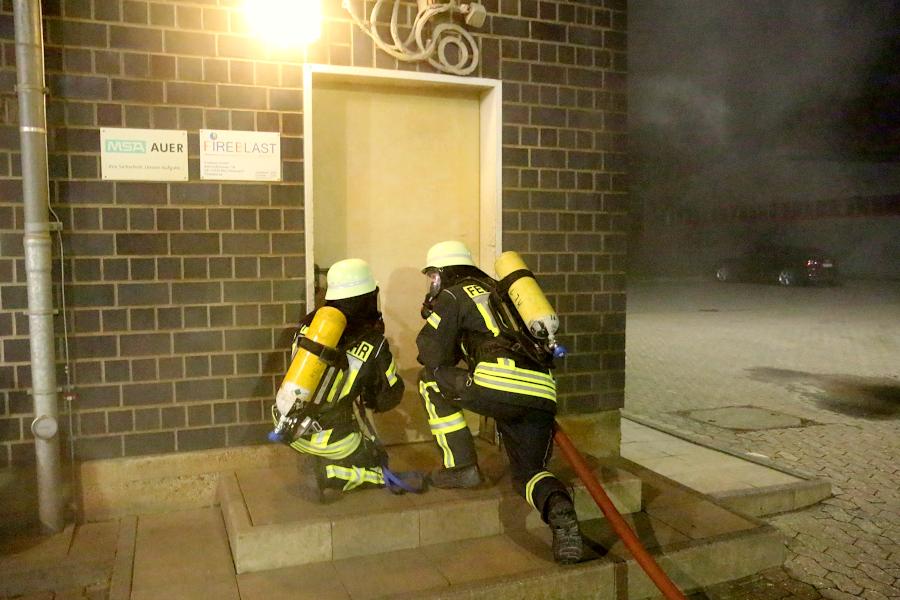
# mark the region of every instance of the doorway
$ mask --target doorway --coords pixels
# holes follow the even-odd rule
[[[324,271],[338,259],[358,257],[370,263],[378,282],[387,338],[407,389],[400,407],[376,418],[376,426],[385,444],[431,439],[418,395],[415,337],[423,323],[419,311],[428,284],[420,272],[429,246],[445,239],[463,240],[471,249],[477,262],[486,272],[492,272],[494,259],[500,252],[501,183],[500,178],[500,81],[369,69],[307,65],[304,84],[304,112],[307,304],[315,306],[317,287],[324,286]],[[468,419],[477,431],[478,417]]]

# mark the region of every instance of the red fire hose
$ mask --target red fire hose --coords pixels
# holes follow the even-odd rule
[[[673,583],[641,543],[615,507],[582,456],[557,422],[554,426],[554,440],[567,460],[580,478],[616,533],[648,576],[668,600],[686,600],[685,596]]]

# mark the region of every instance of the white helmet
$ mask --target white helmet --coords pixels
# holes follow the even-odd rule
[[[432,246],[427,253],[426,265],[423,272],[431,268],[440,268],[458,265],[476,266],[469,249],[463,242],[457,241],[443,241]]]
[[[338,300],[362,295],[374,291],[377,287],[369,265],[361,259],[352,258],[336,262],[330,267],[327,273],[327,287],[325,300]]]

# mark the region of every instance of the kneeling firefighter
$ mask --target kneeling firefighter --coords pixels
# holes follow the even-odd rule
[[[460,241],[445,241],[430,247],[423,272],[431,282],[421,313],[426,322],[417,337],[418,361],[425,366],[420,373],[419,392],[425,404],[429,425],[443,456],[443,468],[431,472],[431,484],[440,488],[463,488],[479,486],[481,479],[473,438],[466,424],[462,408],[494,419],[508,456],[514,488],[539,512],[552,531],[555,561],[569,565],[582,559],[583,547],[573,502],[565,485],[546,468],[552,449],[553,424],[556,411],[556,386],[551,370],[555,347],[555,311],[543,321],[552,327],[543,329],[545,340],[536,339],[534,323],[526,324],[517,313],[521,297],[511,300],[510,290],[521,278],[532,275],[520,261],[503,281],[496,281],[476,267],[468,248]],[[543,297],[532,277],[528,282]],[[464,359],[465,369],[456,365]]]
[[[315,483],[307,482],[305,490],[314,492],[320,502],[336,492],[387,485],[394,492],[419,491],[421,481],[415,481],[415,474],[394,474],[387,469],[387,456],[366,416],[366,408],[379,413],[394,408],[400,401],[405,389],[384,335],[384,324],[378,308],[378,289],[368,264],[360,259],[347,259],[335,263],[328,271],[325,305],[302,318],[294,335],[292,346],[293,353],[291,365],[277,394],[272,413],[276,426],[269,439],[286,443],[299,452],[312,456]],[[366,424],[367,431],[363,431],[360,421]]]

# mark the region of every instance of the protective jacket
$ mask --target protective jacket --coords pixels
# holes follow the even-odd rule
[[[439,292],[432,305],[432,310],[417,338],[418,360],[440,382],[441,372],[455,367],[461,358],[465,359],[472,385],[492,391],[489,395],[496,401],[507,403],[556,414],[556,383],[549,369],[539,364],[523,353],[515,351],[515,342],[506,335],[499,315],[491,301],[491,292],[497,283],[485,275],[482,279],[467,278]]]
[[[497,283],[482,273],[473,277],[465,278],[438,293],[431,305],[431,311],[417,338],[418,360],[424,365],[419,382],[419,393],[423,400],[431,432],[442,455],[444,468],[451,469],[477,464],[476,450],[462,410],[467,409],[494,419],[509,460],[513,486],[546,520],[548,499],[556,493],[569,497],[565,485],[546,468],[551,453],[553,423],[556,410],[556,385],[548,367],[539,364],[524,353],[516,351],[516,341],[505,332],[510,330],[499,321],[501,316],[491,300],[491,290]],[[455,367],[461,358],[466,360],[467,369]]]
[[[381,467],[383,459],[374,440],[361,430],[354,412],[354,401],[359,397],[366,407],[378,412],[389,410],[399,404],[404,391],[404,382],[397,374],[397,367],[383,333],[383,324],[355,325],[351,322],[339,341],[338,348],[346,355],[346,364],[342,364],[325,397],[326,401],[315,419],[321,427],[321,431],[311,431],[293,440],[290,445],[297,451],[318,457],[320,470],[318,474],[321,487],[340,487],[348,491],[363,484],[384,485]],[[304,336],[314,316],[314,311],[301,320],[293,338],[292,349],[296,354],[300,338]],[[277,417],[276,409],[273,405],[273,417]]]

